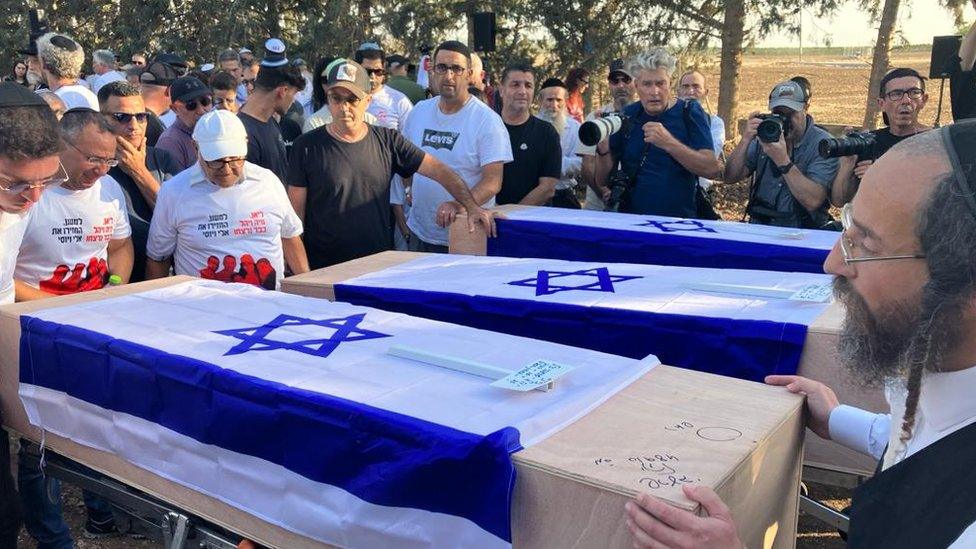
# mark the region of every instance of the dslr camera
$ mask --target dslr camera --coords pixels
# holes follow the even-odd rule
[[[865,160],[877,160],[876,147],[876,142],[874,134],[867,132],[857,132],[850,134],[843,138],[829,138],[821,140],[818,145],[818,149],[819,153],[822,158],[836,158],[845,156],[856,155],[858,162]]]
[[[757,117],[762,120],[757,128],[757,136],[761,142],[772,143],[777,142],[784,133],[787,134],[792,130],[792,123],[790,118],[776,113],[771,113],[767,114],[761,114]]]
[[[580,142],[587,146],[594,146],[616,133],[622,129],[629,126],[631,122],[629,117],[620,112],[611,112],[585,122],[581,125],[578,131]]]

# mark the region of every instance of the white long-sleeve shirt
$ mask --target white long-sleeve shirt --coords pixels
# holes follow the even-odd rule
[[[885,394],[891,408],[892,414],[878,414],[847,405],[840,405],[832,411],[828,420],[831,439],[853,450],[881,459],[887,445],[890,449],[885,458],[884,468],[888,468],[933,443],[976,421],[976,398],[972,397],[976,389],[976,366],[964,370],[949,372],[927,373],[923,376],[913,434],[903,448],[899,441],[907,391],[903,382],[889,384],[885,389]],[[963,532],[950,547],[958,549],[976,547],[976,522]]]

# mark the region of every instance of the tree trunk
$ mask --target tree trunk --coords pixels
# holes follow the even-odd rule
[[[373,31],[371,21],[371,10],[372,4],[371,0],[358,0],[358,17],[360,21],[360,27],[362,35],[359,39],[363,42],[368,41],[373,39]]]
[[[885,0],[872,61],[872,67],[867,96],[866,111],[863,124],[865,129],[876,129],[879,110],[877,100],[880,83],[889,68],[891,43],[895,28],[899,7],[901,0]]]
[[[738,98],[738,92],[744,35],[745,11],[744,0],[729,0],[726,4],[724,22],[722,28],[722,41],[718,112],[718,116],[724,120],[726,128],[726,139],[734,139],[738,132],[736,113]]]

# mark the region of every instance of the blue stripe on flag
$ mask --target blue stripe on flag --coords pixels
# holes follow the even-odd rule
[[[633,263],[677,266],[797,272],[823,273],[823,264],[830,250],[799,246],[748,242],[718,237],[711,238],[602,228],[545,222],[509,219],[498,219],[497,224],[498,237],[488,239],[487,252],[489,256],[528,258],[543,258],[593,262]]]
[[[337,300],[437,320],[579,347],[640,360],[653,353],[665,364],[760,382],[767,374],[796,374],[806,336],[808,326],[791,323],[654,313],[601,307],[592,307],[488,296],[469,296],[455,293],[335,284],[334,289]]]
[[[413,508],[465,517],[504,541],[511,542],[510,511],[516,472],[509,454],[521,449],[518,430],[509,426],[484,437],[325,394],[297,389],[78,327],[21,316],[20,382],[55,390],[96,405],[151,421],[198,441],[267,460],[315,481],[339,487],[366,501],[380,505]]]

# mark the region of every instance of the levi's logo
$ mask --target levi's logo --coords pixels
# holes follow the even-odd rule
[[[434,149],[442,149],[453,150],[456,142],[460,134],[459,132],[445,132],[425,129],[423,135],[422,146],[428,146]]]

